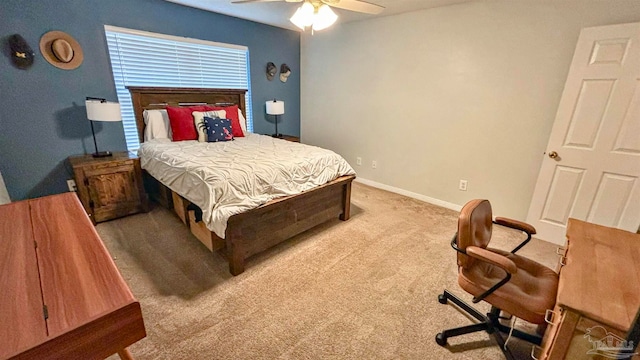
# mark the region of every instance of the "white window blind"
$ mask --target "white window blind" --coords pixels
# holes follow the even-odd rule
[[[134,113],[130,94],[126,87],[131,86],[218,88],[247,89],[246,100],[247,131],[253,131],[248,47],[159,34],[105,25],[105,31],[117,94],[121,108],[124,130],[128,149],[135,152],[139,147],[139,143]]]

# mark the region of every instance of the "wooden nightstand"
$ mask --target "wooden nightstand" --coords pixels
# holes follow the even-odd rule
[[[278,137],[281,139],[293,142],[300,142],[300,138],[297,136],[281,134],[280,133],[281,137]],[[270,134],[263,134],[267,136],[273,136]]]
[[[281,139],[293,142],[300,142],[300,138],[296,136],[289,135],[285,135],[283,134],[281,138]]]
[[[138,157],[128,152],[115,152],[112,157],[95,158],[91,155],[84,155],[72,156],[68,159],[73,169],[78,195],[86,211],[94,223],[100,222],[136,213],[147,210],[147,196],[144,189],[140,164]]]

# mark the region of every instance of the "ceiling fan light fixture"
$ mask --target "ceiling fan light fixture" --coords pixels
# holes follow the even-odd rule
[[[310,2],[305,1],[302,5],[294,14],[290,19],[293,24],[303,30],[305,29],[305,27],[311,26],[314,24],[315,12],[314,6]]]
[[[327,28],[334,24],[338,18],[338,17],[327,4],[322,4],[314,15],[312,29],[316,31],[322,30]]]

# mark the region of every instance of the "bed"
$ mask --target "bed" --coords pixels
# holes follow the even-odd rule
[[[351,183],[355,179],[355,174],[344,175],[294,195],[277,197],[259,206],[228,217],[223,236],[219,236],[201,221],[197,221],[197,212],[207,213],[193,204],[198,200],[180,190],[173,190],[157,178],[162,178],[162,172],[155,170],[156,178],[144,170],[146,188],[151,198],[168,208],[173,209],[184,224],[190,228],[193,235],[211,251],[220,253],[228,260],[230,273],[237,276],[244,271],[246,259],[326,221],[336,218],[346,221],[350,216]],[[129,87],[140,141],[144,141],[145,124],[143,114],[145,110],[160,109],[170,106],[179,106],[196,104],[225,105],[236,104],[245,115],[245,90],[224,89],[172,88],[140,87]],[[285,140],[272,140],[281,147],[294,146],[283,143],[277,143]],[[266,138],[255,135],[254,139]],[[141,157],[141,162],[145,165],[145,159]]]

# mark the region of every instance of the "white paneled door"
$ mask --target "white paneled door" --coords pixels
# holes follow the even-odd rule
[[[564,244],[567,221],[569,217],[635,232],[640,225],[640,23],[584,28],[580,35],[534,192],[527,219],[538,231],[537,237],[558,244]]]

